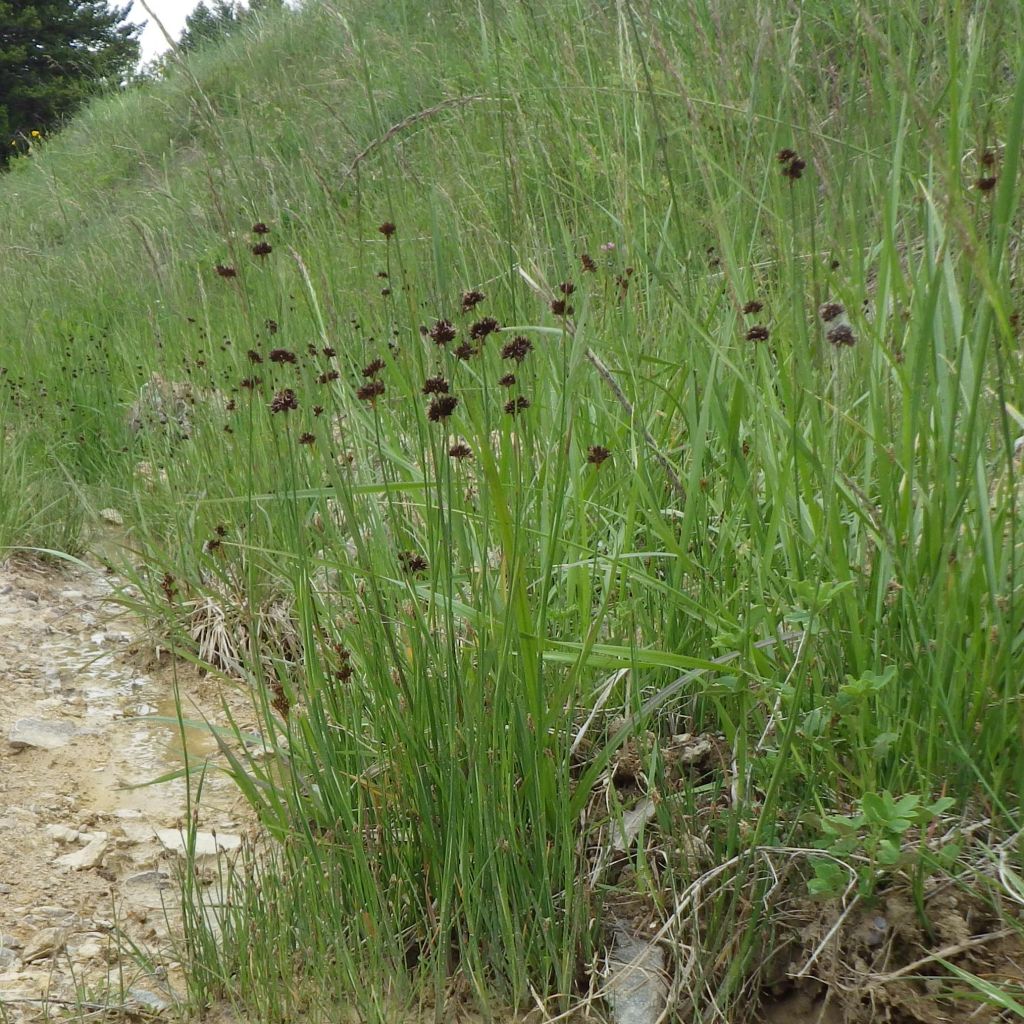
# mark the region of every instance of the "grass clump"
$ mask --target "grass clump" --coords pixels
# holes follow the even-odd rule
[[[0,184],[2,236],[14,254],[0,272],[12,305],[3,329],[6,437],[20,472],[46,474],[59,456],[65,499],[121,506],[143,557],[133,569],[147,611],[193,653],[251,688],[271,760],[224,745],[223,757],[271,837],[229,886],[216,935],[193,890],[191,983],[198,1002],[226,993],[264,1021],[333,1014],[348,1001],[381,1020],[404,1000],[442,1007],[468,993],[486,1013],[541,1003],[554,1014],[601,990],[601,959],[616,933],[655,935],[668,945],[676,1011],[738,1021],[803,978],[828,946],[856,958],[843,923],[907,900],[906,963],[943,945],[934,902],[942,878],[985,911],[990,934],[1013,926],[1002,902],[1019,855],[1021,627],[1019,217],[1024,88],[1011,74],[1022,47],[1021,13],[1009,5],[943,9],[924,25],[915,5],[805,5],[801,13],[653,2],[635,8],[550,0],[539,7],[349,3],[282,13],[262,34],[244,31],[143,91],[98,106]],[[953,1001],[975,966],[963,948],[954,972],[929,959]],[[5,539],[32,535],[30,508],[5,498]],[[834,915],[817,948],[791,950],[822,906]],[[837,978],[837,993],[888,970],[882,961]]]

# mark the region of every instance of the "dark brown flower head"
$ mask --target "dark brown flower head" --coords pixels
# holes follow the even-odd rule
[[[219,524],[215,526],[214,531],[218,537],[224,538],[227,535],[228,531],[227,527],[223,524]]]
[[[275,413],[293,411],[298,409],[298,402],[295,393],[292,389],[286,388],[278,391],[274,396],[270,404],[270,409],[271,413]]]
[[[248,377],[243,379],[239,382],[239,386],[244,389],[253,390],[261,384],[262,384],[262,379],[258,377]]]
[[[828,331],[826,335],[828,341],[836,347],[851,346],[855,344],[856,338],[852,329],[848,324],[839,324]]]
[[[392,293],[391,287],[382,288],[380,293],[382,297],[388,298]]]
[[[372,379],[371,381],[357,389],[357,396],[360,400],[373,402],[386,391],[384,382],[378,379]]]
[[[379,279],[385,279],[383,280],[389,279],[389,273],[385,270],[380,270],[376,272],[376,277]]]
[[[258,351],[250,349],[247,352],[248,361],[253,364],[259,364],[263,362],[262,357]]]
[[[260,257],[264,257],[268,255],[272,252],[272,246],[264,240],[253,245],[251,248],[253,255]]]
[[[314,434],[307,432],[303,432],[298,439],[298,444],[310,446],[315,444],[316,439]]]
[[[504,387],[513,387],[516,383],[516,376],[512,373],[508,373],[499,378],[498,383]]]
[[[271,351],[269,355],[270,361],[277,364],[294,364],[298,361],[295,353],[287,349],[279,348]]]
[[[445,394],[437,397],[431,402],[428,411],[428,417],[430,421],[437,422],[450,417],[454,411],[458,403],[458,397]]]
[[[997,176],[986,176],[980,178],[975,182],[975,186],[979,191],[988,192],[992,190],[997,183]]]
[[[398,553],[398,560],[401,567],[406,573],[417,575],[424,573],[428,570],[429,564],[425,557],[415,552],[409,551],[403,551]]]
[[[234,399],[230,399],[226,402],[225,407],[226,411],[231,412],[235,411],[236,407],[236,402]]]
[[[758,300],[752,300],[743,305],[742,312],[745,314],[755,314],[759,312],[763,309],[763,303]]]
[[[396,226],[390,222],[385,222],[379,225],[378,230],[384,237],[389,239],[396,233]]]
[[[446,344],[455,338],[456,334],[456,330],[450,321],[444,319],[440,319],[435,321],[433,325],[428,332],[429,336],[437,345],[441,346]]]
[[[574,293],[576,289],[576,287],[574,283],[570,281],[566,281],[561,283],[558,287],[558,289],[563,295],[568,296]]]
[[[525,396],[519,396],[514,399],[511,399],[505,403],[504,410],[509,415],[516,415],[530,406],[530,402]]]
[[[215,267],[216,273],[223,278],[235,278],[237,275],[237,271],[234,267],[218,264]]]
[[[463,312],[467,312],[483,301],[486,296],[478,290],[468,290],[462,294],[461,301],[461,307]]]
[[[339,371],[332,369],[320,373],[317,379],[320,384],[325,385],[339,379],[340,375]]]
[[[263,222],[256,222],[251,229],[252,233],[259,235],[264,235],[270,233],[270,228]]]
[[[454,354],[459,360],[466,361],[474,357],[478,351],[477,347],[469,342],[465,342],[454,348]]]
[[[597,263],[592,259],[590,255],[586,253],[581,253],[579,258],[583,272],[592,273],[597,271]]]
[[[170,573],[166,572],[161,579],[160,586],[168,603],[172,603],[177,593],[177,589],[174,576]]]
[[[318,417],[322,415],[324,411],[324,407],[320,405],[315,405],[313,408],[313,416]]]
[[[502,358],[515,360],[517,363],[521,363],[533,349],[532,343],[526,336],[518,335],[504,345],[501,352]]]
[[[265,326],[269,333],[272,335],[277,333],[279,329],[279,326],[276,320],[270,319],[265,320]]]
[[[499,329],[500,325],[496,319],[492,317],[484,317],[471,325],[469,332],[471,338],[475,340],[482,340]]]
[[[570,305],[563,299],[555,299],[550,302],[550,309],[553,314],[560,317],[570,317],[574,315],[574,307]]]
[[[829,323],[844,313],[844,308],[840,303],[834,302],[829,302],[822,305],[819,310],[819,314],[821,318],[825,323]]]
[[[796,151],[790,148],[782,148],[777,155],[777,160],[781,163],[785,164],[797,157]]]
[[[321,351],[324,357],[330,359],[336,357],[336,351],[333,347],[329,346],[324,346]]]
[[[996,160],[996,155],[994,151],[990,149],[986,149],[982,154],[980,160],[982,165],[986,167],[990,167],[994,165]]]
[[[472,458],[472,450],[465,444],[460,442],[455,444],[450,447],[448,453],[451,458],[458,460]]]
[[[426,379],[422,388],[422,393],[426,395],[435,394],[447,394],[449,391],[449,383],[441,374],[427,379]]]
[[[367,378],[376,377],[382,370],[386,368],[384,361],[379,358],[375,358],[362,369],[362,377]]]
[[[746,340],[758,342],[767,340],[769,337],[769,330],[767,326],[756,324],[748,329],[745,336]]]
[[[599,466],[611,456],[610,450],[601,445],[591,445],[588,449],[587,462],[595,466]]]
[[[802,177],[802,173],[806,167],[806,161],[798,157],[794,157],[790,162],[783,167],[783,174],[792,181],[795,181]]]

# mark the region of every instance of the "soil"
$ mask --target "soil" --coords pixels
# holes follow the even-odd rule
[[[11,561],[0,565],[0,1019],[12,1022],[59,1019],[76,1004],[96,1014],[104,1006],[118,1006],[127,1014],[172,1016],[182,989],[177,873],[183,860],[174,842],[187,814],[186,783],[181,779],[130,789],[181,767],[186,752],[193,761],[215,755],[216,743],[204,728],[178,729],[175,719],[175,682],[187,717],[221,723],[221,697],[217,684],[182,663],[160,658],[140,640],[140,626],[110,599],[119,581],[99,570]],[[231,845],[248,825],[247,811],[230,780],[211,772],[204,786],[202,804],[197,810],[199,829],[216,831],[220,845]]]

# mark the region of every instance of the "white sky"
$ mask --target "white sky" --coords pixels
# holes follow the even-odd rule
[[[198,0],[146,0],[147,4],[174,39],[178,39],[184,26],[186,16],[197,6]],[[141,4],[136,0],[129,20],[138,23],[148,21],[141,38],[142,58],[144,64],[167,49],[167,44],[160,30],[153,20],[149,18]]]

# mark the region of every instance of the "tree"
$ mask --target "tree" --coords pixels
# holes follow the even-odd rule
[[[187,16],[184,29],[178,44],[179,48],[185,51],[192,50],[203,44],[226,37],[253,15],[283,6],[283,0],[249,0],[247,8],[236,0],[211,0],[209,5],[205,2],[200,2],[191,14]]]
[[[0,0],[0,141],[0,165],[6,162],[13,148],[8,143],[29,139],[33,132],[53,130],[88,97],[103,89],[122,85],[138,63],[140,26],[124,24],[132,4],[111,8],[105,0]]]

